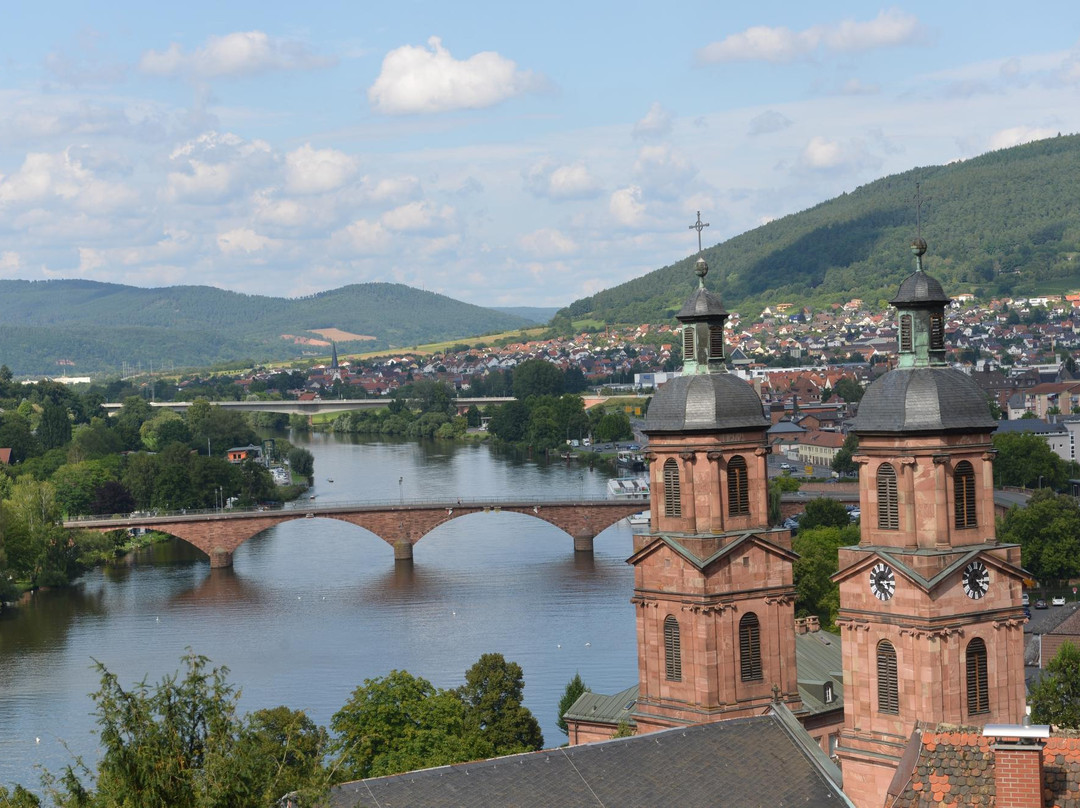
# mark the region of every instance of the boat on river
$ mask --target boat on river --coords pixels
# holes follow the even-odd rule
[[[620,450],[617,454],[616,460],[616,464],[622,469],[630,471],[640,471],[645,469],[645,459],[642,453],[624,450]]]
[[[632,526],[648,525],[650,521],[650,511],[645,510],[626,517],[628,523]]]
[[[609,498],[620,500],[648,500],[650,494],[649,479],[644,476],[633,476],[629,477],[620,477],[609,480],[607,484]]]

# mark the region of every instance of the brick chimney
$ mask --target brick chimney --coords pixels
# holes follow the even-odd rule
[[[983,736],[995,738],[993,743],[996,793],[995,808],[1043,808],[1043,740],[1049,736],[1049,727],[1044,725],[1031,726],[988,725],[984,729]]]

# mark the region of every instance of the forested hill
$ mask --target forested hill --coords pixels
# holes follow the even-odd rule
[[[328,354],[329,347],[307,344],[306,340],[324,340],[315,330],[334,329],[345,333],[327,332],[338,340],[339,349],[357,351],[459,338],[531,326],[528,320],[398,284],[373,283],[353,285],[299,299],[246,295],[198,285],[149,289],[83,280],[26,281],[0,280],[0,361],[17,374],[78,375],[136,365],[202,366],[217,362],[239,360],[265,361],[299,356],[302,352]]]
[[[1080,135],[1056,137],[942,166],[923,167],[881,179],[802,212],[766,224],[703,251],[710,268],[707,286],[720,292],[727,307],[756,315],[764,305],[780,302],[822,305],[858,297],[873,305],[889,299],[914,265],[908,248],[916,234],[915,195],[918,182],[924,201],[922,234],[930,246],[923,266],[942,282],[948,293],[972,292],[977,295],[1030,294],[1043,289],[1080,288]],[[669,322],[697,281],[692,270],[695,253],[677,263],[576,302],[560,312],[558,320],[594,318],[616,323]]]

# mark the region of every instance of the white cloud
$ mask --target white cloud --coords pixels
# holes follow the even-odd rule
[[[991,151],[1010,147],[1055,136],[1058,132],[1058,129],[1018,126],[998,131],[989,137],[988,147]]]
[[[921,25],[916,17],[896,9],[882,10],[875,19],[867,22],[858,22],[850,19],[830,24],[816,25],[801,31],[794,31],[785,27],[755,26],[712,43],[699,50],[698,61],[706,63],[751,61],[786,62],[805,57],[822,47],[825,51],[846,52],[864,51],[916,43],[923,34]]]
[[[665,144],[642,147],[634,166],[635,177],[649,194],[669,198],[685,196],[688,185],[699,171],[683,154]]]
[[[841,174],[879,167],[883,161],[870,152],[864,142],[857,139],[846,142],[828,139],[822,136],[815,136],[805,146],[798,162],[798,168],[816,172]]]
[[[844,152],[841,144],[837,141],[827,139],[821,136],[816,136],[805,146],[801,159],[802,163],[806,166],[815,169],[830,169],[841,165],[844,161]]]
[[[263,236],[248,228],[237,228],[221,234],[217,238],[217,245],[220,251],[227,255],[251,254],[266,250],[275,246],[276,240]]]
[[[525,177],[526,185],[535,196],[556,201],[588,199],[596,197],[601,191],[600,182],[589,170],[583,161],[578,161],[570,164],[556,165],[552,160],[543,160],[530,168]]]
[[[381,223],[360,219],[333,234],[332,243],[342,251],[363,255],[369,255],[385,253],[389,250],[392,241],[388,232]]]
[[[14,277],[19,271],[22,265],[20,254],[11,250],[0,253],[0,276],[7,276]]]
[[[303,194],[320,193],[333,190],[342,186],[356,171],[356,159],[340,151],[332,149],[313,149],[309,143],[285,155],[285,167],[286,189],[291,192]]]
[[[850,95],[854,96],[863,95],[872,95],[880,93],[880,86],[876,84],[867,84],[855,78],[846,81],[840,88],[840,93],[844,95]]]
[[[0,175],[0,208],[56,203],[95,213],[109,212],[134,204],[138,197],[137,191],[125,185],[100,179],[69,151],[56,153],[28,153],[18,172],[7,176]]]
[[[369,102],[376,111],[387,114],[435,113],[461,109],[478,109],[493,106],[513,97],[538,88],[540,80],[529,71],[519,71],[514,62],[494,52],[481,52],[463,61],[454,59],[438,37],[428,39],[428,47],[406,45],[391,51],[384,58],[380,74],[368,91]]]
[[[521,236],[519,240],[521,248],[532,254],[540,256],[552,256],[567,255],[577,252],[578,244],[555,228],[543,228]]]
[[[190,76],[203,79],[221,77],[250,75],[275,70],[301,70],[322,67],[333,64],[332,60],[312,54],[307,46],[298,42],[270,37],[263,31],[232,32],[224,36],[210,36],[202,47],[186,53],[179,43],[173,43],[164,51],[145,50],[140,60],[139,69],[144,73],[163,76]]]
[[[449,206],[437,207],[426,201],[415,201],[398,207],[383,214],[380,221],[388,230],[401,231],[430,231],[442,229],[452,222],[454,215],[454,209]]]
[[[107,264],[104,251],[92,248],[81,247],[78,249],[79,259],[78,273],[84,275],[89,273]]]
[[[419,195],[421,191],[421,184],[418,178],[414,176],[401,176],[375,180],[365,177],[363,183],[366,199],[375,202],[397,203],[412,199]]]
[[[268,143],[261,140],[248,141],[232,133],[207,132],[175,148],[169,158],[178,169],[168,173],[166,180],[165,199],[201,203],[224,201],[254,184],[265,180],[267,172],[277,168],[277,159]]]
[[[666,109],[658,102],[653,102],[649,110],[643,118],[636,122],[633,128],[634,137],[645,139],[651,139],[663,137],[670,133],[672,126],[672,117],[670,111]]]
[[[225,164],[206,164],[196,160],[190,160],[187,172],[170,172],[167,177],[167,186],[166,193],[169,199],[175,201],[208,202],[217,201],[229,195],[233,189],[233,173],[231,167]]]
[[[645,206],[642,200],[642,189],[638,186],[631,186],[617,190],[611,194],[609,201],[609,211],[617,223],[626,227],[634,227],[643,224],[645,219]]]

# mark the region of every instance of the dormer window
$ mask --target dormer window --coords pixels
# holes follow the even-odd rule
[[[823,690],[823,702],[830,705],[835,699],[834,688],[832,682],[825,682]]]

